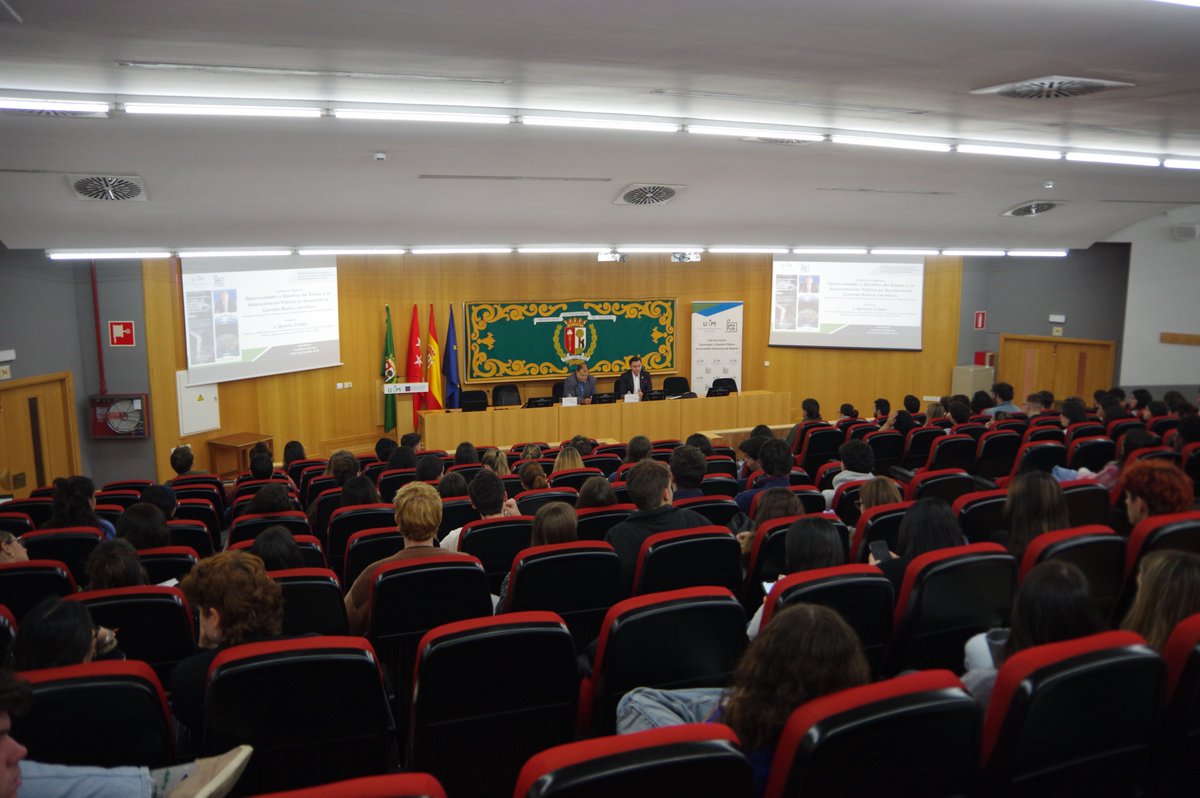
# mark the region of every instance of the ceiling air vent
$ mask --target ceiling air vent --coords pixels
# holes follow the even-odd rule
[[[1053,75],[973,90],[969,93],[979,95],[998,95],[1006,97],[1022,99],[1052,99],[1082,96],[1113,89],[1131,87],[1136,84],[1114,81]]]
[[[136,176],[74,175],[66,175],[74,191],[77,199],[87,201],[146,201],[144,185],[141,178]]]
[[[1001,216],[1020,217],[1024,218],[1041,215],[1057,207],[1063,203],[1059,201],[1039,200],[1035,200],[1020,204],[1003,212]]]
[[[665,203],[673,199],[683,186],[676,186],[657,184],[631,184],[622,189],[614,204],[621,205],[652,205]]]

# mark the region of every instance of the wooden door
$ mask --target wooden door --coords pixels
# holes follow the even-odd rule
[[[1059,401],[1067,396],[1079,396],[1090,406],[1093,392],[1099,389],[1106,389],[1114,385],[1115,342],[1109,341],[1034,336],[1001,335],[997,367],[997,381],[1011,383],[1014,387],[1014,400],[1019,406],[1028,394],[1042,390],[1051,390]]]
[[[78,474],[80,462],[72,376],[68,371],[0,384],[0,492],[11,493],[17,498],[26,498],[32,489],[52,482],[55,477]]]

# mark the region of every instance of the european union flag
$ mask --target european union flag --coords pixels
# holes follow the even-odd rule
[[[454,319],[453,303],[451,305],[446,337],[446,347],[443,353],[442,373],[444,377],[445,405],[447,409],[460,407],[460,384],[457,337]]]

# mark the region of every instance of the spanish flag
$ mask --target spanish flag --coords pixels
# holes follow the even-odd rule
[[[443,409],[443,401],[442,378],[440,367],[441,363],[440,350],[436,328],[434,307],[431,302],[428,326],[428,346],[425,372],[429,383],[429,390],[426,396],[426,408],[431,409]]]

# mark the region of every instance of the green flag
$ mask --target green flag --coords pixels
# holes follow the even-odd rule
[[[381,375],[385,384],[397,383],[397,367],[394,348],[391,316],[389,306],[385,305],[386,324]],[[389,432],[396,427],[396,398],[394,394],[384,394],[384,432]]]

